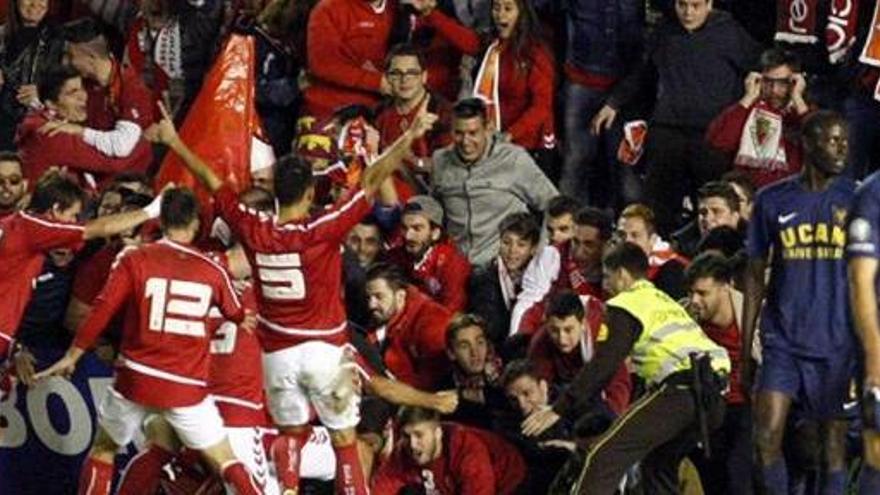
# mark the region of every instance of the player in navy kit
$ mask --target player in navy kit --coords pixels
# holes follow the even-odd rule
[[[858,189],[848,229],[847,255],[849,262],[849,271],[851,294],[851,302],[856,330],[861,340],[863,353],[863,410],[864,414],[863,431],[863,465],[860,477],[860,494],[880,494],[880,418],[877,414],[880,397],[877,393],[880,382],[880,322],[878,316],[878,264],[880,257],[880,172],[874,172]]]
[[[770,494],[788,494],[788,477],[782,453],[783,432],[791,405],[795,402],[808,419],[820,421],[825,432],[823,494],[842,494],[846,478],[844,442],[846,422],[842,420],[842,409],[853,373],[855,342],[848,310],[848,290],[844,255],[847,217],[854,197],[855,182],[841,176],[847,154],[847,130],[845,121],[833,112],[819,111],[807,118],[803,126],[804,169],[801,174],[766,187],[757,195],[748,240],[749,265],[745,290],[743,349],[750,349],[762,300],[766,294],[761,323],[763,360],[757,383],[756,406],[756,443],[765,486]],[[771,276],[765,292],[765,269],[770,253]],[[752,365],[747,361],[742,377],[750,383]]]

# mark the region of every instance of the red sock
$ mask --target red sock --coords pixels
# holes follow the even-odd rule
[[[221,468],[221,476],[225,482],[233,486],[238,495],[261,495],[264,493],[248,471],[243,463],[239,461],[231,461]]]
[[[311,428],[307,428],[305,431],[296,433],[290,432],[281,432],[272,443],[271,448],[271,457],[276,467],[277,476],[282,492],[287,489],[298,490],[299,484],[300,454],[311,433]]]
[[[122,474],[118,489],[117,495],[155,494],[159,486],[162,467],[173,459],[172,453],[157,445],[150,445],[147,449],[137,454],[130,460]]]
[[[342,447],[334,446],[334,450],[337,462],[336,467],[336,478],[335,483],[337,495],[368,495],[369,493],[365,478],[361,464],[356,443],[351,445]]]
[[[91,457],[87,457],[81,469],[79,482],[78,495],[109,495],[113,478],[114,470],[113,464],[98,460]]]

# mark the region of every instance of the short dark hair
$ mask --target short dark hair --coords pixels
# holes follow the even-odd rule
[[[359,104],[351,104],[338,108],[333,114],[333,118],[341,124],[343,124],[360,117],[371,123],[374,121],[376,115],[374,110],[370,106]]]
[[[487,117],[487,111],[485,102],[481,98],[475,97],[469,97],[458,100],[453,107],[453,115],[455,119],[469,119],[479,117],[485,122]]]
[[[760,69],[764,71],[783,66],[788,66],[794,72],[800,72],[801,68],[801,63],[800,59],[794,52],[781,47],[772,47],[761,53],[759,61]]]
[[[56,170],[50,170],[41,176],[36,184],[28,206],[28,210],[40,214],[47,212],[57,204],[62,210],[66,210],[78,202],[84,205],[86,200],[86,195],[80,186],[68,175]]]
[[[516,234],[517,236],[534,244],[538,243],[540,239],[540,227],[537,221],[533,215],[527,212],[509,214],[501,223],[499,229],[501,235],[508,233]]]
[[[729,182],[720,181],[711,181],[706,183],[698,189],[697,196],[700,201],[710,198],[715,197],[723,199],[731,211],[736,212],[740,212],[740,200],[735,190]]]
[[[440,414],[436,410],[413,406],[403,406],[399,411],[397,416],[398,424],[401,428],[408,425],[426,422],[440,422]]]
[[[487,324],[486,320],[477,314],[469,313],[458,313],[449,323],[446,330],[445,339],[447,348],[451,348],[459,332],[465,328],[476,326],[483,331],[485,337]]]
[[[649,264],[647,256],[641,248],[635,244],[629,242],[625,242],[616,245],[609,250],[603,257],[603,265],[609,270],[625,269],[629,274],[635,278],[644,278],[647,272]]]
[[[564,319],[570,316],[574,316],[579,320],[583,320],[585,314],[585,310],[582,302],[579,296],[573,292],[569,291],[562,291],[552,296],[545,312],[545,318],[554,317],[560,319]]]
[[[40,79],[38,85],[38,91],[41,98],[45,101],[57,102],[62,88],[66,82],[72,79],[82,77],[74,68],[67,66],[57,66],[47,70]]]
[[[409,43],[399,43],[401,44],[394,45],[388,52],[386,56],[384,66],[386,71],[390,68],[391,62],[395,57],[413,57],[417,59],[420,67],[423,71],[426,70],[426,66],[423,53],[416,45]]]
[[[703,278],[711,278],[719,282],[727,283],[731,283],[733,278],[733,272],[731,264],[726,256],[715,253],[702,253],[693,260],[686,269],[685,274],[688,285],[692,285],[696,281]]]
[[[249,208],[262,212],[270,213],[275,211],[275,207],[274,197],[271,192],[261,187],[253,186],[239,193],[239,201]]]
[[[399,266],[385,262],[381,262],[375,264],[368,269],[366,275],[366,283],[380,279],[384,279],[391,289],[395,291],[406,289],[410,284],[406,275]]]
[[[749,175],[743,171],[738,169],[729,171],[722,175],[721,180],[722,181],[730,184],[739,186],[747,197],[749,201],[753,201],[756,193],[756,188],[755,184]]]
[[[500,379],[501,386],[505,389],[517,380],[523,377],[530,377],[537,381],[543,379],[539,374],[535,365],[529,359],[517,359],[506,365]]]
[[[64,38],[68,43],[88,45],[90,49],[103,56],[109,56],[109,48],[106,35],[100,23],[89,17],[85,17],[70,22],[64,25],[63,32]]]
[[[299,202],[305,195],[309,188],[313,186],[315,181],[312,171],[311,164],[303,158],[295,154],[288,154],[276,161],[274,165],[274,188],[277,199],[281,205],[290,205]]]
[[[601,209],[595,207],[587,206],[577,211],[574,219],[576,224],[582,226],[590,226],[599,230],[601,239],[607,241],[613,236],[613,221],[610,215]]]
[[[546,211],[550,218],[557,218],[565,214],[575,215],[582,206],[578,200],[566,195],[558,195],[549,201]]]
[[[745,236],[738,230],[729,226],[718,226],[708,231],[704,237],[699,242],[697,248],[697,253],[702,253],[706,251],[720,251],[726,256],[731,257],[741,251],[745,246]]]
[[[181,187],[179,188],[171,188],[163,192],[161,202],[160,224],[163,230],[188,227],[194,220],[198,219],[199,213],[199,203],[193,192],[187,188]]]
[[[808,114],[804,120],[801,128],[802,142],[802,146],[806,147],[808,142],[814,146],[820,138],[822,133],[828,130],[834,125],[841,125],[846,131],[846,121],[840,114],[834,111],[824,110],[817,110]]]
[[[22,163],[20,155],[17,152],[4,150],[0,150],[0,162],[15,162],[21,165]]]

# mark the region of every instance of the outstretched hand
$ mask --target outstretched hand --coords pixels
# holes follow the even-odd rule
[[[414,139],[419,139],[424,136],[427,132],[431,130],[439,118],[437,114],[432,113],[428,111],[430,96],[428,96],[422,102],[411,127],[410,130]]]
[[[158,100],[157,104],[162,116],[161,120],[148,128],[144,133],[144,137],[151,142],[163,144],[170,146],[180,138],[175,127],[173,119],[170,113],[162,102]]]
[[[78,359],[69,352],[67,354],[48,368],[35,374],[33,377],[34,382],[53,376],[61,376],[65,378],[69,378],[75,370]]]

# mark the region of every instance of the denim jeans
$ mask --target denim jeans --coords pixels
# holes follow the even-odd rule
[[[610,129],[597,136],[590,133],[590,121],[606,101],[607,93],[566,81],[563,88],[562,109],[564,130],[563,143],[563,162],[559,184],[559,191],[576,199],[582,203],[601,207],[614,206],[619,207],[638,200],[641,194],[641,180],[637,172],[638,168],[619,164],[616,157],[617,149],[622,137],[622,125],[620,114]]]
[[[844,102],[844,114],[848,124],[849,133],[848,164],[845,174],[850,178],[858,180],[870,174],[880,166],[880,112],[880,102],[864,95],[855,94],[848,97]]]

